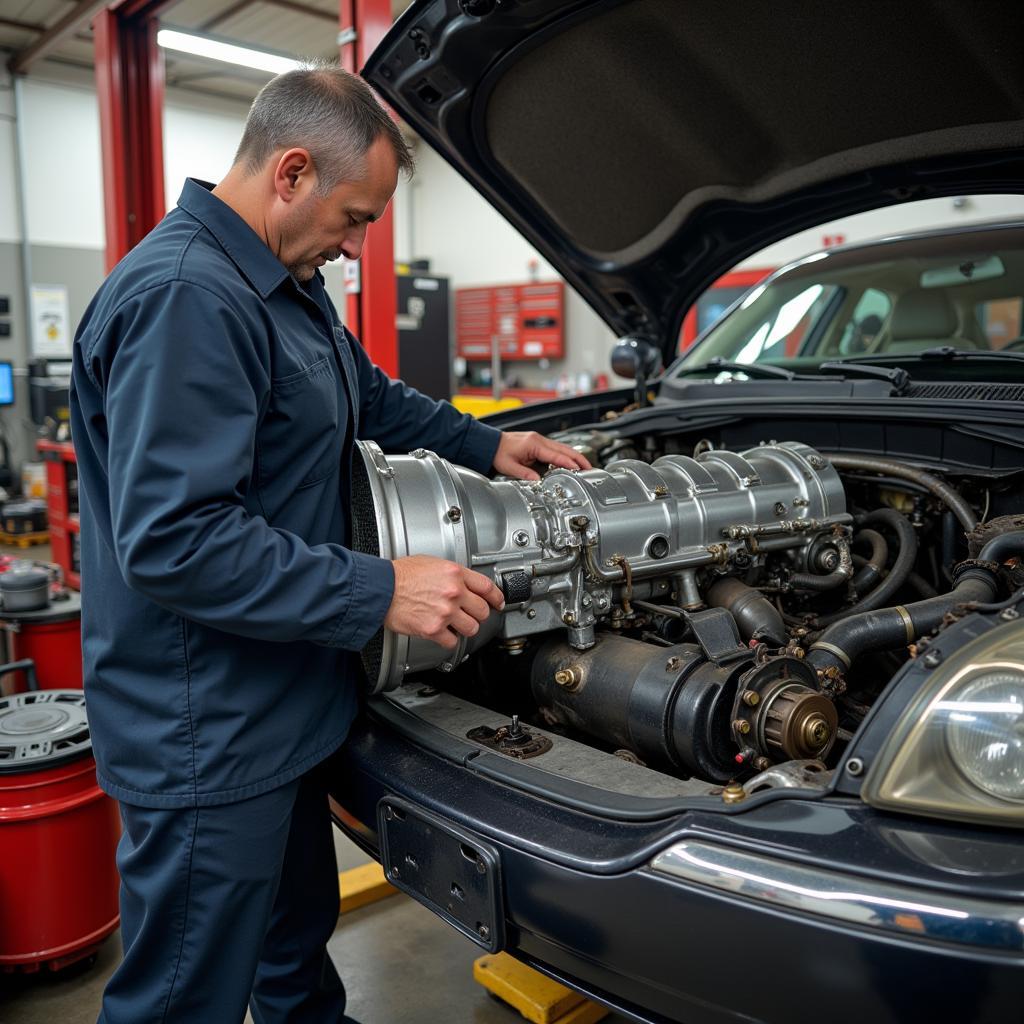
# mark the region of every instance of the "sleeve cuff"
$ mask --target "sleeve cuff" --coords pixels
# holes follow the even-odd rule
[[[349,596],[345,611],[339,618],[327,646],[336,647],[358,652],[365,646],[382,627],[394,594],[394,568],[389,560],[360,552],[351,551],[353,571]]]
[[[489,474],[493,468],[494,459],[502,436],[502,431],[471,418],[457,458],[455,461],[485,475]]]

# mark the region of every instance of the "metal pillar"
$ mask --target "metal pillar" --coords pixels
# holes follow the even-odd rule
[[[106,265],[108,271],[158,223],[165,211],[162,130],[164,86],[163,56],[156,41],[159,14],[172,0],[123,0],[98,13],[93,21],[96,81],[101,134],[106,240]]]
[[[389,375],[395,377],[399,376],[398,353],[398,338],[396,326],[397,294],[394,265],[394,244],[392,212],[390,206],[385,216],[368,229],[360,262],[359,291],[348,296],[347,324],[360,340],[372,361]],[[391,0],[340,0],[340,31],[338,39],[341,63],[348,71],[357,72],[392,24]]]

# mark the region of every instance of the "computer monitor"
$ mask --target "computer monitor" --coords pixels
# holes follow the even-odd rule
[[[0,361],[0,406],[8,406],[14,404],[13,366],[11,362],[7,361]]]

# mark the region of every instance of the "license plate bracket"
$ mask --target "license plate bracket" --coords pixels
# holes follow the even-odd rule
[[[398,797],[386,796],[380,800],[377,810],[381,855],[385,875],[394,886],[422,903],[448,923],[489,952],[498,952],[505,946],[500,857],[496,848],[476,835]]]

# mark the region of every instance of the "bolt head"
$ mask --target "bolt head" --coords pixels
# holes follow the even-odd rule
[[[731,804],[740,802],[748,795],[741,784],[733,782],[723,788],[721,795],[723,802]]]
[[[735,731],[742,735],[746,735],[750,732],[751,726],[749,722],[743,719],[738,719],[733,722],[733,725]]]
[[[537,615],[536,609],[531,608],[526,611],[526,617],[531,620],[535,619]]]
[[[758,756],[753,762],[753,766],[756,770],[761,771],[767,770],[771,765],[771,761],[766,756]]]
[[[827,721],[823,718],[818,716],[811,716],[804,724],[803,733],[806,744],[813,749],[819,749],[827,743],[831,735],[831,731]]]
[[[848,774],[855,777],[861,775],[864,770],[864,764],[861,758],[851,758],[846,762],[845,769]]]
[[[516,546],[524,547],[528,545],[529,541],[529,536],[525,530],[518,530],[513,535],[513,541]]]
[[[761,699],[759,695],[756,691],[748,690],[743,693],[742,698],[743,703],[752,707],[757,705]]]
[[[943,659],[942,654],[936,650],[931,650],[924,656],[923,663],[927,668],[935,668],[939,666]]]
[[[1005,621],[1012,621],[1020,617],[1020,614],[1015,607],[1008,607],[1001,612],[999,618]]]
[[[457,522],[461,520],[463,514],[461,508],[457,506],[453,506],[448,509],[446,514],[448,519],[453,522]]]

